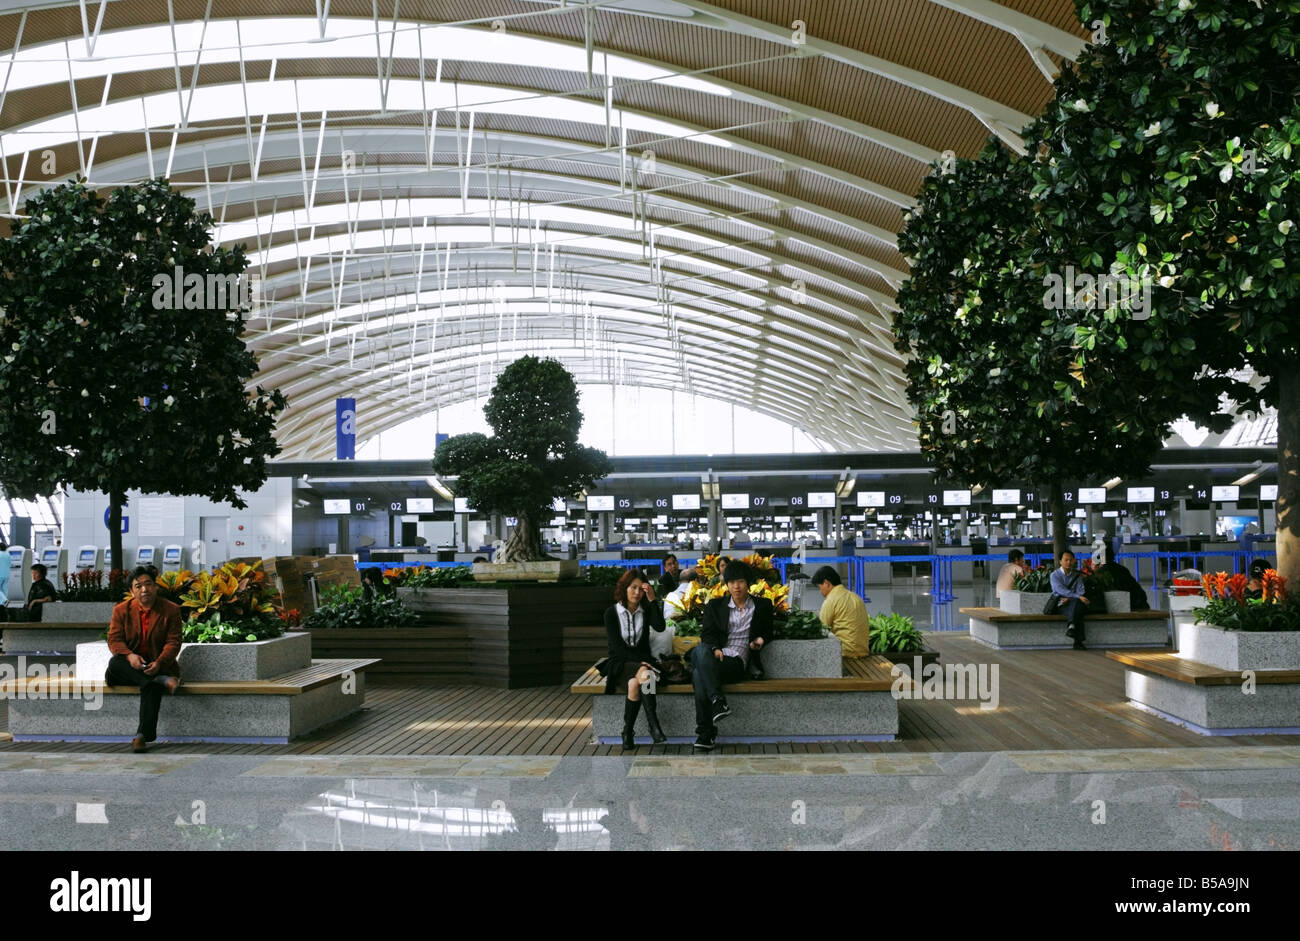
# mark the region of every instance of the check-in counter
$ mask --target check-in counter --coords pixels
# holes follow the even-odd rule
[[[887,560],[890,556],[890,551],[883,543],[874,541],[855,548],[854,553],[855,557],[883,560],[881,561],[868,561],[864,566],[864,572],[865,584],[881,586],[890,585],[891,581],[890,565]]]
[[[585,558],[590,561],[620,561],[624,559],[624,553],[622,549],[602,550],[588,551]]]
[[[1203,573],[1213,573],[1222,571],[1231,574],[1236,571],[1237,559],[1234,555],[1228,554],[1221,555],[1209,554],[1197,559],[1197,568]],[[1206,541],[1200,545],[1200,552],[1214,553],[1218,550],[1232,552],[1240,549],[1240,544],[1236,542]]]
[[[969,560],[951,562],[951,571],[953,582],[966,584],[973,582],[973,562]],[[938,556],[964,556],[972,554],[970,546],[939,546],[937,552]]]

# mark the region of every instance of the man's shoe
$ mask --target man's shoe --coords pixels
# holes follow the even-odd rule
[[[131,740],[131,750],[135,753],[145,753],[147,750],[146,742],[143,736],[137,735]]]
[[[169,677],[164,678],[163,684],[169,694],[173,695],[177,692],[181,685],[181,679],[178,677]]]
[[[702,750],[706,751],[711,750],[715,747],[715,740],[714,736],[708,735],[699,735],[694,743],[693,747],[698,750]]]
[[[1067,637],[1074,638],[1075,636],[1075,628],[1073,624],[1069,624],[1065,630],[1065,634]]]
[[[1076,640],[1073,646],[1073,650],[1088,650],[1082,641]]]
[[[718,696],[712,700],[713,722],[716,722],[731,715],[731,712],[724,697]]]

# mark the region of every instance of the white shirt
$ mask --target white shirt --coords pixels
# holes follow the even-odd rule
[[[723,651],[724,656],[740,657],[747,665],[750,627],[756,606],[750,596],[743,607],[738,607],[733,598],[729,600],[729,636]]]
[[[630,612],[620,601],[616,605],[619,615],[621,635],[625,643],[631,647],[636,647],[644,630],[644,610],[639,604],[635,612]]]

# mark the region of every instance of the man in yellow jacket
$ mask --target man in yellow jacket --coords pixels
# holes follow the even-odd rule
[[[811,581],[825,599],[819,611],[819,619],[842,643],[842,657],[855,658],[868,656],[870,651],[869,632],[869,617],[863,600],[845,588],[837,571],[828,564],[815,571]]]

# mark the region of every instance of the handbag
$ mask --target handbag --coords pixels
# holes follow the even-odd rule
[[[1049,597],[1044,607],[1043,612],[1044,615],[1058,614],[1059,602],[1058,596],[1053,593]]]
[[[684,659],[681,655],[671,654],[660,658],[658,662],[660,670],[660,681],[666,684],[691,684],[691,675]]]

